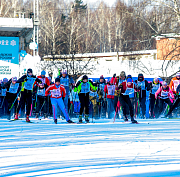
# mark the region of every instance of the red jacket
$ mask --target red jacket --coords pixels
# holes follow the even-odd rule
[[[112,77],[110,83],[114,85],[118,84],[117,83],[117,78],[116,77]]]
[[[50,86],[50,82],[48,78],[46,77],[42,78],[41,75],[36,77],[39,78],[42,82],[43,83],[47,85],[48,86]],[[35,82],[34,85],[37,85],[37,82]]]
[[[134,83],[131,83],[131,84],[129,87],[126,81],[124,82],[122,82],[120,88],[121,86],[121,93],[126,93],[124,92],[128,89],[126,88],[134,88],[135,92],[136,90],[137,92],[136,87]]]
[[[105,98],[107,93],[107,98],[114,99],[115,87],[115,85],[111,85],[107,84],[107,86],[106,84],[104,88],[105,96]]]
[[[57,88],[55,84],[50,85],[48,88],[47,88],[45,92],[45,96],[48,96],[49,94],[49,92],[51,92],[51,96],[49,97],[54,98],[61,98],[61,97],[65,98],[66,94],[66,91],[64,86],[62,85],[61,85]]]
[[[174,95],[170,88],[169,87],[168,85],[166,89],[163,89],[162,85],[157,91],[155,94],[155,98],[157,99],[157,96],[160,95],[160,98],[164,99],[162,98],[166,99],[164,98],[170,98],[174,99]]]

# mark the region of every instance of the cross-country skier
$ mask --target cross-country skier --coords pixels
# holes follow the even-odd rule
[[[175,101],[172,106],[169,110],[167,114],[166,113],[165,117],[171,116],[171,114],[176,107],[178,107],[178,106],[180,102],[180,84],[179,84],[176,90],[176,97]]]
[[[13,110],[15,116],[16,113],[16,111],[18,104],[18,98],[17,100],[18,92],[19,94],[21,88],[19,83],[15,83],[17,82],[17,77],[13,77],[4,85],[5,87],[6,89],[7,87],[7,93],[6,97],[7,95],[8,107],[8,118],[10,121],[11,114],[11,110]]]
[[[80,111],[79,118],[79,122],[82,123],[82,115],[84,111],[85,108],[85,121],[88,122],[89,122],[89,98],[90,88],[91,88],[96,91],[97,89],[98,88],[94,86],[92,82],[93,81],[90,81],[86,75],[84,75],[81,80],[77,83],[74,89],[74,92],[77,92],[79,94],[79,98],[81,106]]]
[[[69,95],[72,84],[74,84],[74,82],[73,78],[68,75],[67,70],[62,70],[60,77],[59,75],[60,80],[60,84],[64,86],[66,90],[66,97],[64,98],[64,102],[66,110],[68,110],[68,103]]]
[[[3,80],[1,84],[1,86],[0,90],[1,88],[0,93],[1,91],[0,98],[0,112],[1,116],[5,116],[6,117],[8,113],[8,107],[7,92],[7,88],[5,88],[5,84],[9,81],[8,80],[7,78],[3,78]]]
[[[154,81],[149,84],[150,90],[150,111],[151,115],[150,113],[150,118],[158,117],[159,110],[158,107],[159,109],[159,104],[157,100],[155,98],[155,94],[157,91],[162,85],[159,81],[160,80],[156,77],[152,80]]]
[[[106,106],[107,108],[106,104],[107,105],[105,100],[104,99],[105,94],[104,90],[106,83],[105,79],[104,79],[103,75],[101,75],[99,80],[98,87],[98,94],[99,98],[98,102],[99,108],[99,117],[107,118],[106,117]]]
[[[15,119],[18,119],[18,114],[20,110],[23,106],[24,105],[26,104],[26,122],[30,122],[29,117],[31,109],[32,105],[31,107],[32,101],[32,94],[34,82],[37,81],[38,83],[42,83],[43,82],[34,75],[33,76],[33,72],[31,68],[30,67],[27,71],[27,74],[22,76],[22,77],[18,79],[16,83],[21,83],[22,86],[20,96],[20,101],[16,111]]]
[[[176,90],[178,86],[180,83],[180,72],[177,72],[176,75],[176,77],[173,77],[170,82],[169,86],[171,90],[173,93],[174,94],[176,94]]]
[[[149,91],[149,85],[147,80],[144,80],[144,78],[143,74],[138,74],[138,80],[135,81],[135,82],[137,85],[137,90],[139,95],[139,99],[140,107],[142,111],[142,115],[140,116],[144,119],[145,118],[146,108],[146,103],[145,105],[146,101],[146,91]]]
[[[40,113],[42,110],[44,118],[47,118],[48,117],[47,114],[48,97],[45,96],[45,92],[46,88],[44,83],[40,83],[40,85],[39,83],[37,87],[37,84],[34,88],[35,93],[36,91],[36,111],[35,109],[36,113],[36,118],[39,118]]]
[[[132,123],[137,123],[136,119],[135,121],[134,118],[134,113],[133,104],[131,103],[129,95],[133,93],[136,88],[131,78],[128,78],[127,81],[120,83],[122,84],[118,87],[121,89],[119,100],[120,98],[120,104],[121,102],[124,117],[124,121],[128,121],[126,109],[126,104],[128,105],[130,113],[130,115]]]
[[[111,119],[112,118],[115,111],[114,108],[114,99],[115,89],[115,85],[111,84],[110,80],[105,87],[104,90],[105,94],[105,98],[107,98],[107,105],[108,119]]]
[[[162,85],[157,91],[155,94],[155,98],[157,99],[158,98],[160,99],[160,103],[159,107],[160,109],[160,113],[162,113],[163,109],[164,102],[165,104],[166,102],[169,106],[171,111],[172,107],[172,101],[173,103],[172,99],[174,99],[174,95],[173,93],[165,81],[162,83]]]
[[[68,113],[65,107],[63,100],[66,96],[66,91],[64,86],[60,84],[60,78],[56,78],[55,80],[55,84],[50,85],[46,90],[45,92],[45,96],[48,96],[50,93],[53,114],[55,124],[57,124],[57,106],[58,106],[64,115],[64,118],[65,116],[67,122],[69,123],[73,123],[74,122],[70,120],[69,117]]]

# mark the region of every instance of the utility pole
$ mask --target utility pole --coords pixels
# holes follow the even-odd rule
[[[38,43],[39,45],[38,37],[39,33],[38,35],[39,27],[39,7],[38,0],[34,0],[34,19],[33,23],[34,27],[33,34],[33,42],[37,44],[37,50],[36,48],[33,52],[33,56],[38,56]]]

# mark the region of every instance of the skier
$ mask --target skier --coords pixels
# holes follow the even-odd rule
[[[99,117],[107,118],[106,117],[106,101],[104,99],[105,94],[104,90],[106,83],[105,79],[104,79],[103,75],[101,75],[99,80],[98,87],[98,93],[99,101],[98,99],[99,110],[98,108],[99,112]]]
[[[44,118],[45,118],[49,117],[47,115],[47,105],[48,97],[45,96],[45,92],[46,88],[44,83],[40,83],[40,85],[39,83],[37,87],[37,84],[34,88],[34,89],[36,92],[36,105],[37,103],[36,108],[36,118],[39,118],[40,113],[43,109],[43,114]]]
[[[150,113],[150,118],[158,117],[159,116],[158,113],[159,112],[158,107],[159,107],[158,102],[155,98],[155,94],[157,91],[162,85],[159,81],[160,80],[156,77],[152,80],[154,81],[149,84],[150,90],[150,111],[151,115]]]
[[[104,90],[105,94],[105,98],[107,98],[107,107],[108,117],[110,120],[113,116],[114,110],[115,112],[114,107],[114,99],[115,89],[115,85],[111,84],[110,80],[107,84],[107,86],[106,84]]]
[[[169,106],[171,111],[172,109],[172,102],[173,102],[172,100],[174,99],[174,95],[173,93],[165,81],[162,83],[162,85],[157,91],[155,94],[155,98],[157,99],[158,97],[160,100],[160,108],[159,106],[160,110],[160,114],[161,112],[162,114],[163,108],[164,103],[167,103]]]
[[[92,110],[91,113],[92,117],[95,117],[93,118],[98,119],[98,115],[99,117],[98,112],[98,107],[99,95],[98,94],[96,89],[96,91],[91,88],[90,89],[89,95],[90,105],[90,110]],[[97,82],[93,82],[93,85],[97,87],[98,86]]]
[[[5,88],[5,84],[9,81],[8,80],[7,78],[3,78],[3,80],[1,84],[1,93],[0,97],[1,103],[0,107],[1,111],[0,114],[1,112],[1,116],[5,116],[5,118],[8,114],[8,102],[6,94],[7,94],[7,88]]]
[[[180,83],[180,72],[177,72],[176,75],[176,77],[173,77],[170,82],[169,86],[171,90],[173,93],[174,94],[176,94],[176,90],[178,86]]]
[[[128,121],[126,110],[127,110],[126,108],[126,104],[128,105],[130,113],[131,121],[133,123],[137,123],[137,122],[134,118],[134,113],[133,104],[131,103],[129,95],[133,93],[136,88],[131,78],[128,78],[127,81],[122,82],[120,86],[119,87],[121,90],[119,100],[120,98],[120,104],[121,102],[123,112],[124,120],[124,121]]]
[[[76,114],[78,114],[80,111],[80,105],[79,96],[77,92],[74,92],[74,90],[75,86],[73,84],[72,89],[72,90],[70,94],[70,102],[73,108],[72,110],[74,110],[72,112]]]
[[[37,76],[37,78],[39,78],[42,82],[44,84],[45,88],[49,87],[50,83],[49,79],[47,79],[49,78],[45,76],[46,74],[47,73],[43,70],[42,72],[41,70],[41,75]],[[37,82],[34,83],[36,84]],[[39,84],[37,84],[37,85],[38,85]]]
[[[89,98],[90,88],[91,88],[96,91],[97,89],[98,88],[94,86],[92,82],[93,81],[90,81],[86,75],[84,75],[81,80],[77,83],[74,89],[74,92],[77,92],[79,94],[79,98],[81,106],[80,111],[79,118],[79,122],[82,123],[82,115],[85,108],[85,121],[88,122],[89,122]]]
[[[120,105],[118,101],[119,101],[120,91],[119,86],[120,86],[122,82],[126,81],[126,75],[125,71],[121,71],[119,78],[117,75],[116,80],[115,84],[116,86],[114,97],[114,108],[117,113],[118,106],[119,108],[120,106]],[[128,111],[128,107],[126,103],[125,102],[124,109],[127,109],[127,113]],[[116,117],[119,118],[119,114],[116,114]]]
[[[178,106],[180,102],[180,84],[179,84],[176,90],[176,96],[177,96],[175,101],[171,108],[170,108],[168,112],[165,116],[166,117],[170,116],[173,111],[177,106],[178,108]]]
[[[60,78],[56,78],[55,80],[55,84],[50,85],[46,90],[45,92],[45,96],[48,96],[50,93],[52,107],[53,111],[54,123],[57,124],[57,104],[58,106],[64,115],[64,118],[65,116],[67,122],[70,123],[75,123],[69,119],[69,116],[64,104],[63,100],[66,96],[66,91],[64,86],[60,84]]]
[[[31,68],[30,68],[27,70],[27,74],[22,76],[22,77],[18,79],[16,83],[21,83],[22,85],[20,96],[20,101],[16,111],[15,119],[17,120],[18,118],[18,114],[21,108],[26,104],[26,122],[30,122],[29,117],[31,109],[32,99],[32,93],[34,82],[37,81],[38,83],[42,83],[43,82],[34,75],[33,76],[33,72]]]
[[[142,116],[143,120],[145,118],[146,108],[146,91],[149,91],[149,85],[147,80],[144,80],[144,78],[143,74],[138,74],[138,80],[135,81],[135,82],[137,85],[137,89],[139,96],[140,107],[142,112],[141,118]]]
[[[10,120],[11,115],[11,111],[12,105],[13,107],[12,111],[13,109],[14,111],[13,110],[15,116],[16,113],[17,105],[18,105],[18,101],[17,97],[19,92],[20,92],[21,87],[20,87],[19,83],[15,83],[17,82],[17,77],[13,77],[4,85],[7,90],[7,94],[8,108],[8,119]]]
[[[64,86],[66,90],[66,97],[64,99],[64,104],[67,111],[68,109],[68,103],[69,95],[72,84],[74,84],[74,80],[68,75],[67,70],[62,70],[61,74],[63,74],[59,76],[60,80],[60,84]]]

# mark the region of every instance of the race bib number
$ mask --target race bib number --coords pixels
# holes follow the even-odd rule
[[[33,85],[36,79],[37,78],[27,78],[29,79],[25,82],[24,87],[26,90],[32,90],[33,89]]]
[[[161,93],[161,97],[165,99],[168,98],[168,94],[169,92],[162,91]]]
[[[9,93],[13,93],[13,94],[17,93],[17,91],[19,87],[19,83],[13,84],[11,83],[9,90]]]
[[[59,89],[53,89],[51,92],[52,97],[60,97],[61,95],[61,93]]]
[[[7,89],[2,89],[1,92],[1,96],[6,96]]]
[[[145,90],[145,82],[144,81],[142,82],[138,82],[138,86],[142,87],[141,88],[141,90]]]
[[[114,95],[115,89],[115,85],[110,85],[112,86],[108,86],[108,95]]]
[[[37,95],[41,96],[45,96],[45,89],[38,89],[37,94]]]
[[[134,93],[134,89],[132,88],[127,88],[124,94],[125,95],[129,95]]]

